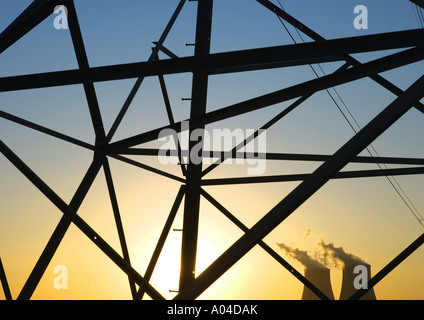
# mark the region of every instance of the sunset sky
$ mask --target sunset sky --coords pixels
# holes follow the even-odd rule
[[[278,243],[314,253],[321,238],[342,247],[371,265],[372,274],[376,273],[423,233],[424,229],[385,177],[361,179],[340,179],[330,181],[265,238],[264,242],[286,259]],[[89,60],[90,67],[145,61],[150,57],[153,40],[157,41],[178,4],[179,0],[128,0],[122,1],[74,0]],[[19,293],[63,214],[31,184],[7,159],[0,154],[0,254],[14,300]],[[132,299],[127,276],[75,226],[71,225],[32,298],[37,299]],[[111,167],[132,265],[143,276],[181,183],[110,158]],[[332,39],[420,28],[415,7],[405,0],[321,0],[279,0],[286,11],[327,39]],[[267,152],[332,155],[353,136],[354,132],[326,91],[320,91],[267,131]],[[68,204],[93,159],[90,151],[0,118],[0,139],[10,148]],[[95,137],[82,85],[0,93],[0,110],[92,144]],[[291,44],[292,40],[277,17],[254,0],[214,0],[211,49],[213,53]],[[198,298],[203,299],[300,299],[303,285],[260,247],[256,246]],[[55,30],[54,13],[0,56],[0,77],[78,68],[69,30]],[[309,65],[269,70],[210,76],[207,112],[316,78]],[[250,228],[297,186],[299,181],[255,184],[208,186],[204,189],[241,221]],[[112,142],[169,124],[157,76],[145,79]],[[200,217],[197,274],[202,272],[244,233],[202,197]],[[380,156],[424,158],[424,114],[412,109],[372,144]],[[396,98],[370,79],[361,79],[330,91],[345,111],[340,97],[359,125],[364,126]],[[374,288],[378,299],[424,299],[424,247],[421,247]],[[120,247],[104,174],[101,169],[78,214],[121,255]],[[178,287],[181,246],[181,231],[171,231],[150,283],[167,299],[173,298]],[[131,89],[135,79],[94,83],[105,128],[109,130]],[[187,1],[164,45],[180,57],[193,55],[193,47],[185,44],[194,42],[197,3]],[[188,119],[190,102],[181,100],[190,96],[192,73],[165,76],[175,121]],[[206,128],[257,129],[294,101],[288,101],[210,125]],[[407,195],[416,215],[424,215],[424,176],[397,176],[397,181]],[[423,61],[381,74],[404,91],[423,74],[424,65]],[[265,175],[313,172],[322,163],[268,160]],[[28,0],[2,0],[0,4],[0,31],[4,30],[32,1]],[[249,165],[223,164],[204,178],[243,177]],[[128,156],[133,159],[181,177],[178,166],[161,164],[156,157]],[[354,7],[360,3],[368,8],[368,30],[354,29]],[[54,267],[61,265],[68,269],[68,290],[54,289]],[[341,284],[341,269],[333,268],[331,274],[334,296],[338,300]],[[396,52],[396,50],[354,55],[361,63]],[[345,62],[320,64],[326,75],[333,72]],[[378,169],[376,164],[349,164],[345,169]],[[180,207],[173,228],[182,229],[184,201]],[[288,29],[297,42],[302,42],[296,30],[287,24]],[[288,260],[298,270],[303,273],[302,264]],[[319,75],[323,75],[321,68],[313,66]],[[145,147],[161,146],[157,141]],[[0,300],[5,298],[0,289]]]

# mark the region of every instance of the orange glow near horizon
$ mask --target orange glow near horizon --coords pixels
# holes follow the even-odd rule
[[[376,274],[423,233],[423,225],[413,213],[424,210],[424,175],[399,175],[396,181],[417,209],[411,211],[387,177],[331,179],[261,240],[303,274],[303,265],[284,254],[278,242],[314,254],[320,239],[341,247],[370,264],[372,275]],[[397,97],[370,78],[365,78],[328,89],[331,93],[337,88],[337,95],[329,96],[325,90],[317,92],[266,131],[266,152],[275,153],[331,156],[353,137],[352,120],[362,128]],[[157,156],[124,155],[149,167],[141,168],[117,159],[107,154],[132,267],[143,277],[184,178],[179,164],[162,164]],[[59,222],[63,214],[0,153],[0,253],[13,298],[17,298]],[[90,66],[97,67],[146,61],[151,53],[152,41],[157,41],[179,1],[131,1],[129,6],[117,1],[75,0]],[[132,299],[128,276],[73,224],[71,224],[32,296],[34,300],[85,300]],[[93,151],[11,121],[0,115],[0,139],[67,204],[71,202],[93,159]],[[0,110],[94,146],[96,140],[84,85],[75,85],[8,92],[0,92]],[[297,300],[302,297],[303,284],[257,244],[206,290],[197,299],[248,300]],[[235,0],[215,0],[211,52],[220,53],[293,44],[292,40],[274,14],[255,1]],[[367,5],[373,14],[368,30],[356,30],[353,26],[352,6],[348,1],[323,1],[309,1],[307,11],[302,1],[287,1],[286,9],[325,38],[333,39],[416,29],[408,1],[392,0],[389,6],[370,1]],[[76,69],[78,65],[69,30],[55,30],[50,16],[0,55],[0,78],[23,74]],[[275,98],[277,91],[316,79],[316,75],[308,65],[278,68],[273,65],[271,69],[211,75],[208,81],[207,112],[233,106],[262,96]],[[299,185],[301,181],[254,183],[243,184],[203,185],[203,189],[249,229],[256,224]],[[200,203],[196,275],[200,275],[245,233],[203,196]],[[158,77],[145,78],[111,143],[166,126],[171,122]],[[423,112],[414,107],[372,143],[380,156],[424,159]],[[76,213],[119,254],[123,255],[103,167],[99,172]],[[377,299],[424,300],[424,244],[374,287]],[[183,198],[149,283],[168,299],[175,297],[179,284],[184,203]],[[135,79],[96,82],[94,86],[104,127],[108,133],[133,87]],[[206,125],[206,130],[223,129],[258,130],[293,103],[293,99]],[[164,45],[181,58],[193,56],[193,47],[183,45],[194,36],[197,1],[188,1]],[[192,90],[192,72],[166,75],[166,86],[175,124],[190,117],[190,103],[186,101]],[[323,163],[317,161],[267,160],[264,176],[313,173]],[[394,85],[405,90],[423,74],[424,60],[381,74]],[[0,33],[30,4],[31,0],[0,2]],[[203,178],[249,178],[249,163],[237,164],[222,164]],[[335,299],[339,297],[342,278],[340,265],[329,271]],[[362,62],[372,61],[394,52],[385,50],[352,55]],[[67,269],[68,287],[58,289],[54,285],[58,275],[54,271],[57,265]],[[373,163],[351,163],[341,170],[375,170],[379,167]],[[344,60],[320,64],[322,72],[329,75],[342,66]],[[334,103],[334,97],[341,98],[353,119],[348,123]],[[161,148],[159,138],[133,148]],[[179,178],[175,179],[157,173],[158,169]],[[0,285],[0,300],[6,298]],[[389,164],[388,168],[407,167]],[[160,59],[169,59],[160,51]],[[364,150],[359,156],[371,156]]]
[[[312,251],[319,236],[338,245],[342,245],[371,264],[373,275],[377,272],[415,239],[408,230],[414,230],[417,235],[420,229],[407,227],[416,225],[396,198],[386,199],[387,185],[383,178],[331,181],[264,239],[269,246],[285,258],[302,274],[303,268],[285,256],[276,243],[285,242],[292,246]],[[32,299],[131,299],[127,276],[72,224],[34,294]],[[179,187],[179,183],[162,183],[167,178],[157,178],[153,174],[115,161],[110,161],[113,174],[132,265],[143,276]],[[15,239],[13,248],[2,242],[2,257],[12,294],[16,298],[62,214],[13,169],[8,174],[19,182],[9,190],[13,196],[15,187],[27,192],[26,202],[13,201],[10,213],[18,209],[27,213],[27,219],[23,221],[10,214],[1,227],[3,239]],[[257,245],[198,298],[201,299],[300,299],[303,285]],[[204,189],[250,229],[254,224],[298,184],[296,183],[272,184],[248,185],[216,187],[212,186]],[[199,231],[197,275],[203,271],[243,234],[238,228],[204,198],[202,198]],[[375,287],[377,299],[421,299],[424,293],[419,284],[423,276],[419,267],[423,262],[422,247]],[[109,202],[103,173],[100,172],[78,213],[120,254],[121,250]],[[171,299],[177,294],[168,290],[178,290],[181,247],[181,232],[171,230],[150,282],[166,299]],[[54,275],[53,270],[56,265],[64,265],[68,268],[69,288],[65,290],[58,290],[53,287]],[[334,295],[337,300],[341,281],[340,270],[334,269],[331,273]],[[171,229],[180,229],[182,225],[183,200]],[[305,232],[309,228],[316,234],[305,240]],[[411,290],[401,291],[395,289],[407,285]],[[397,230],[397,237],[393,237],[388,230]],[[336,231],[332,227],[335,222],[340,226]],[[356,237],[358,230],[362,230],[361,237]],[[383,216],[372,212],[385,212]],[[148,189],[142,188],[145,184],[150,185]],[[370,190],[381,190],[379,194]],[[346,206],[347,201],[351,201],[350,206]],[[38,227],[33,229],[36,220]],[[36,208],[31,204],[38,203]]]

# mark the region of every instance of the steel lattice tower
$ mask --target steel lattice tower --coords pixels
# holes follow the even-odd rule
[[[160,38],[155,45],[148,61],[90,68],[73,0],[36,0],[0,34],[0,53],[5,51],[50,15],[57,5],[66,5],[70,32],[78,63],[79,69],[0,78],[0,92],[82,84],[96,137],[94,146],[6,113],[0,113],[3,118],[92,151],[93,160],[70,203],[66,203],[15,154],[12,149],[0,140],[0,152],[37,188],[60,210],[62,216],[17,299],[30,299],[40,280],[68,229],[72,223],[128,276],[133,299],[139,299],[145,293],[153,299],[164,298],[149,282],[180,204],[184,205],[180,283],[179,292],[174,299],[195,299],[257,244],[313,292],[323,299],[327,298],[323,293],[262,240],[266,236],[331,179],[424,174],[424,160],[415,158],[357,156],[411,108],[424,112],[424,106],[420,101],[424,95],[424,76],[404,91],[380,75],[380,74],[424,59],[424,30],[420,29],[346,38],[327,40],[298,20],[268,0],[257,0],[258,8],[263,7],[315,41],[304,43],[220,53],[210,53],[213,0],[192,1],[197,7],[197,22],[193,56],[178,58],[163,44],[186,1],[181,0]],[[181,122],[174,121],[163,78],[167,74],[193,73],[190,103],[189,132],[202,128],[210,124],[293,99],[293,103],[260,128],[269,128],[319,91],[368,77],[398,97],[333,155],[268,153],[265,158],[280,161],[291,160],[323,162],[312,174],[259,176],[214,180],[203,179],[204,175],[216,167],[219,163],[206,167],[202,163],[180,163],[183,178],[129,160],[122,155],[157,155],[159,150],[136,148],[139,144],[156,140],[163,129],[181,130]],[[146,271],[142,276],[131,264],[108,158],[121,160],[179,181],[181,185]],[[331,74],[213,111],[207,111],[208,77],[214,75],[299,66],[334,61],[346,62],[337,71]],[[300,181],[302,182],[251,228],[246,226],[203,189],[203,185],[235,183],[278,182],[283,181]],[[169,117],[169,125],[135,135],[115,142],[111,141],[144,78],[154,76],[159,78]],[[199,276],[195,277],[200,201],[203,196],[245,233],[235,242]],[[114,250],[77,212],[97,175],[102,168],[104,171],[123,255]],[[121,79],[138,79],[109,132],[105,132],[93,83]],[[374,286],[424,243],[423,233],[370,280],[369,289]],[[350,162],[410,165],[414,167],[392,169],[341,171]],[[404,50],[361,64],[351,54],[403,48]],[[243,157],[249,157],[248,152],[240,152],[236,146],[231,153],[221,151],[221,161],[242,153]],[[4,270],[0,268],[1,281],[7,298],[11,298]],[[350,299],[358,299],[368,291],[359,289]],[[158,52],[168,55],[169,59],[159,60]],[[194,148],[198,141],[191,141],[188,152]],[[416,5],[423,6],[422,1],[416,0]],[[181,158],[181,148],[177,142],[178,151]],[[251,139],[258,137],[258,130]]]

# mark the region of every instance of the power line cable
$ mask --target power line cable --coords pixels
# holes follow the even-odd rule
[[[423,9],[416,5],[415,5],[418,15],[420,22],[422,28],[424,28],[424,18]]]
[[[411,2],[412,3],[410,3],[416,19],[419,26],[419,27],[424,28],[424,18],[423,9],[416,5]]]
[[[421,225],[424,228],[424,219],[405,191],[403,187],[399,183],[395,177],[391,176],[386,176],[386,178],[409,210]],[[340,95],[334,86],[333,89],[339,100],[340,100],[348,114],[355,124],[357,128],[351,122],[334,97],[327,88],[326,91],[351,128],[355,133],[362,129],[357,121]],[[380,157],[377,151],[371,143],[366,149],[372,158],[375,156]],[[290,32],[283,20],[277,15],[279,20],[294,43],[297,44],[297,42],[293,36]],[[422,10],[417,9],[417,11],[421,26],[424,28],[424,16]],[[319,75],[311,64],[308,64],[317,78],[319,78]],[[306,42],[297,28],[295,30],[303,43]],[[388,169],[388,167],[384,164],[377,164],[380,169]],[[326,74],[320,64],[317,65],[325,77]],[[285,10],[280,1],[281,0],[277,0],[282,10],[285,11]],[[371,149],[374,151],[375,155],[369,150]]]

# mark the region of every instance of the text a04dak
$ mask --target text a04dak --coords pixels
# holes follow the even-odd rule
[[[197,318],[198,316],[207,314],[210,315],[259,315],[256,309],[258,305],[252,304],[216,304],[204,306],[179,306],[175,304],[167,308],[167,315],[178,315],[193,316]]]

